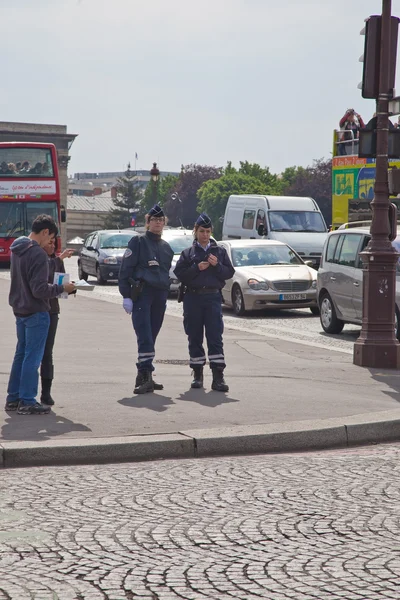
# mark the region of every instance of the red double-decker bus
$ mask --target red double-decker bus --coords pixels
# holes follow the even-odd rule
[[[52,216],[58,224],[65,221],[65,211],[61,208],[60,195],[60,188],[56,149],[54,144],[29,142],[0,142],[0,263],[10,263],[10,246],[15,239],[22,235],[30,235],[32,222],[40,214],[47,214]]]

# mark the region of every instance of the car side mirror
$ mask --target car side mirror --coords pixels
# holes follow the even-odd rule
[[[313,267],[313,263],[314,265],[313,261],[309,260],[305,260],[307,261],[304,261],[305,265],[310,266],[308,267]]]
[[[86,249],[89,251],[95,251],[95,248],[92,246],[88,246]]]
[[[262,236],[267,234],[267,229],[264,224],[260,224],[257,229],[257,232],[259,236]]]

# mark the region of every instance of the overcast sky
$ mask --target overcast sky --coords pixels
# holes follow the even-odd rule
[[[126,0],[1,0],[2,92],[0,98],[1,120],[10,121],[66,124],[69,132],[79,134],[71,149],[70,174],[79,171],[95,172],[121,170],[138,154],[137,169],[149,169],[155,160],[163,170],[179,171],[181,164],[195,163],[217,165],[249,159],[280,173],[286,166],[311,164],[314,158],[330,157],[333,130],[347,107],[354,107],[367,122],[374,111],[374,101],[362,99],[357,84],[361,81],[362,65],[358,60],[363,51],[363,38],[359,34],[367,16],[381,13],[381,0]],[[400,16],[400,0],[393,0],[393,14]]]

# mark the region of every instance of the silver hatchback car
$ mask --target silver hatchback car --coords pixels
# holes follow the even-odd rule
[[[348,229],[339,229],[329,233],[323,249],[320,265],[317,276],[317,298],[320,311],[320,319],[322,327],[327,334],[337,334],[341,332],[345,323],[362,324],[362,309],[363,277],[362,262],[360,254],[366,247],[371,238],[369,226],[367,226]],[[396,337],[400,340],[400,314],[399,310],[400,304],[400,268],[398,264],[396,282],[396,313],[395,317]],[[392,243],[398,250],[400,246],[400,235]]]

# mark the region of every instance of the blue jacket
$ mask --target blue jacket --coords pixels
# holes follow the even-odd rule
[[[206,287],[222,289],[225,285],[225,281],[233,277],[235,271],[225,249],[217,245],[216,241],[211,239],[209,248],[205,251],[195,240],[191,247],[183,251],[177,263],[174,273],[180,281],[189,287],[196,288]],[[211,266],[201,272],[198,267],[199,262],[206,261],[210,253],[214,254],[218,258],[218,262],[216,266]]]
[[[168,243],[159,236],[148,231],[143,235],[139,235],[132,237],[124,254],[119,275],[119,291],[124,298],[131,298],[131,284],[128,278],[143,281],[148,285],[157,289],[168,290],[170,285],[169,277],[169,273],[174,253]]]

